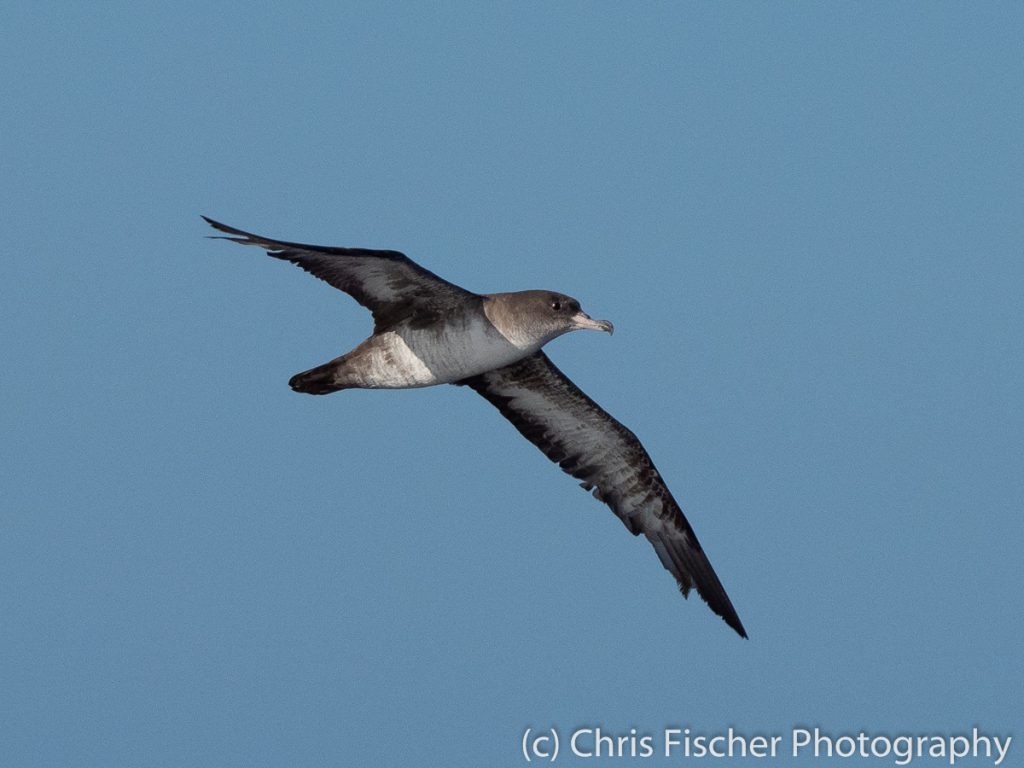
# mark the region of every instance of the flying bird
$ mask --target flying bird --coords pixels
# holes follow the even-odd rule
[[[350,388],[392,389],[451,384],[470,387],[498,409],[522,435],[614,512],[631,534],[646,536],[664,567],[673,575],[684,598],[694,587],[709,607],[743,638],[747,633],[690,525],[649,456],[635,435],[586,395],[541,351],[547,342],[570,331],[585,329],[613,333],[612,323],[591,318],[576,299],[558,292],[539,290],[485,294],[476,294],[446,281],[396,251],[310,245],[271,239],[230,227],[204,216],[208,224],[226,235],[212,237],[263,248],[273,257],[292,263],[349,295],[373,314],[374,333],[348,353],[290,378],[289,385],[297,392],[322,395]]]

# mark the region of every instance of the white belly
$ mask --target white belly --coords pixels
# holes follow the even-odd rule
[[[407,329],[386,332],[373,337],[358,349],[361,386],[380,388],[400,388],[428,386],[452,382],[510,364],[536,351],[540,345],[518,346],[501,336],[489,323],[477,322],[463,329],[453,329],[450,333],[439,336],[433,332]]]

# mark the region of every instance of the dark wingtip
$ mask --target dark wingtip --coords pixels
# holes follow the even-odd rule
[[[708,607],[741,637],[747,640],[748,636],[728,595],[696,540],[695,535],[692,540],[700,556],[698,561],[690,564],[693,583],[677,580],[677,584],[684,598],[688,598],[691,588],[695,587],[698,594]]]
[[[224,224],[205,215],[201,215],[202,219],[215,229],[227,235],[220,235],[207,236],[208,239],[221,239],[245,245],[252,245],[262,247],[271,252],[275,249],[283,248],[287,244],[273,240]]]
[[[698,586],[698,593],[711,610],[717,615],[742,638],[748,639],[747,633],[740,620],[727,595],[719,583],[719,588],[710,600]],[[684,598],[688,598],[689,588],[684,589],[681,585],[680,589]]]
[[[234,235],[246,236],[251,237],[250,234],[224,224],[205,215],[201,215],[202,219],[207,222],[210,226],[219,231]]]
[[[709,607],[724,620],[726,624],[730,627],[742,638],[748,639],[747,633],[730,601],[723,591],[721,596],[724,597],[724,605],[720,604],[717,600],[715,605],[709,603]]]

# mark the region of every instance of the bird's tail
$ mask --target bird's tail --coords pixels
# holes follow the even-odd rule
[[[289,386],[297,392],[319,395],[329,394],[348,387],[340,382],[339,372],[345,361],[344,356],[295,375],[289,381]]]

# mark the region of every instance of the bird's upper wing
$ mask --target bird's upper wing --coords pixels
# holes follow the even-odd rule
[[[691,527],[648,455],[635,435],[596,404],[569,379],[540,351],[520,361],[458,382],[472,388],[490,402],[527,438],[565,471],[581,481],[582,487],[607,504],[634,535],[645,534],[665,568],[673,574],[685,598],[693,586],[713,611],[743,637],[747,637],[744,628]]]
[[[232,236],[220,238],[266,249],[271,256],[289,261],[351,296],[372,312],[377,331],[414,316],[428,323],[433,321],[432,312],[452,301],[471,299],[474,294],[446,281],[418,265],[406,256],[396,251],[320,246],[273,240],[228,226],[203,216],[213,228]]]

